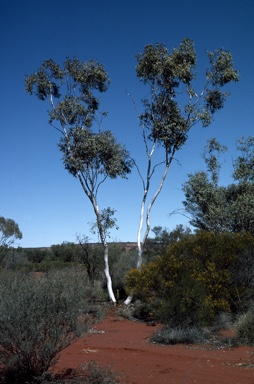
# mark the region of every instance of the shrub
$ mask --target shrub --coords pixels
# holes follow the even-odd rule
[[[25,249],[25,251],[28,257],[29,262],[34,263],[40,263],[44,260],[46,259],[48,260],[52,259],[52,253],[49,248],[27,248],[29,249]]]
[[[211,331],[214,332],[218,331],[223,329],[223,330],[232,328],[235,320],[235,316],[231,313],[225,312],[221,312],[216,316],[213,324],[210,328]]]
[[[122,374],[113,372],[110,366],[105,367],[100,365],[97,362],[91,361],[74,370],[68,370],[62,374],[52,374],[48,373],[44,374],[30,384],[121,384],[120,378],[124,376]]]
[[[120,308],[118,312],[118,315],[122,317],[123,318],[130,320],[133,320],[134,316],[134,308],[133,304],[131,304],[127,306],[125,304],[124,307],[120,306]]]
[[[209,310],[204,303],[205,292],[203,287],[199,282],[195,280],[191,274],[191,262],[181,256],[177,258],[171,254],[166,257],[159,257],[157,262],[151,262],[142,266],[141,270],[132,270],[127,277],[127,283],[129,288],[133,286],[135,295],[141,299],[141,304],[135,308],[134,315],[140,319],[153,320],[169,324],[174,327],[177,325],[186,327],[206,322],[209,315]]]
[[[121,375],[112,371],[111,367],[104,367],[100,366],[97,362],[91,361],[84,365],[83,368],[84,375],[84,379],[83,383],[86,384],[116,384],[120,383],[120,379]]]
[[[126,291],[133,291],[137,298],[153,307],[159,321],[165,322],[173,326],[211,325],[215,320],[218,314],[222,312],[235,312],[245,309],[253,298],[254,272],[249,266],[253,264],[254,238],[248,234],[233,234],[229,233],[215,234],[201,231],[187,236],[171,245],[164,253],[155,260],[142,266],[140,270],[135,269],[129,272],[126,279]],[[162,305],[157,305],[160,300]]]
[[[204,331],[197,327],[192,327],[182,328],[178,327],[174,328],[165,327],[158,331],[157,331],[152,335],[151,340],[152,342],[170,345],[182,343],[180,344],[189,344],[200,343],[204,342],[206,338],[206,334]]]
[[[150,303],[148,300],[147,302],[143,301],[143,302],[138,300],[134,302],[134,305],[132,311],[132,316],[137,319],[145,321],[152,321],[156,319],[155,312],[155,305],[154,301],[151,300]]]
[[[89,317],[82,314],[89,312],[89,307],[86,301],[86,283],[83,275],[70,270],[47,273],[36,277],[32,274],[26,274],[10,272],[2,272],[0,278],[0,288],[1,292],[0,303],[0,363],[4,368],[5,379],[8,384],[31,382],[48,370],[51,363],[55,361],[57,354],[79,336],[83,335],[89,326]]]
[[[241,315],[238,319],[235,325],[236,325],[236,329],[237,337],[240,342],[241,343],[247,345],[254,345],[254,309],[252,308],[246,313]]]

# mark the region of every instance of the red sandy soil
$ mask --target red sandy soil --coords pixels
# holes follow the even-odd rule
[[[125,377],[122,382],[134,384],[160,384],[164,383],[173,384],[254,384],[254,347],[220,348],[209,345],[188,345],[166,346],[150,343],[149,338],[160,326],[148,326],[143,323],[130,321],[111,314],[105,318],[101,324],[94,325],[90,333],[67,348],[60,355],[59,360],[54,367],[54,372],[60,373],[67,372],[91,360],[95,361],[104,366],[111,366],[113,371],[124,373]]]

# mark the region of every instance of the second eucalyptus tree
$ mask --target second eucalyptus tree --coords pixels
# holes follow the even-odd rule
[[[240,153],[233,161],[233,177],[234,183],[227,185],[219,185],[219,174],[221,166],[219,161],[219,157],[227,148],[221,145],[214,138],[208,141],[204,158],[207,166],[207,170],[188,175],[188,180],[183,185],[183,191],[185,195],[185,200],[183,201],[184,209],[190,219],[190,224],[198,230],[205,230],[215,233],[230,232],[239,233],[248,232],[254,235],[254,174],[253,170],[254,158],[254,137],[242,137],[237,141],[236,148]]]
[[[143,191],[138,232],[138,256],[137,269],[142,265],[142,254],[150,229],[150,218],[151,210],[162,189],[170,167],[177,151],[181,149],[187,141],[189,132],[194,125],[200,122],[205,128],[213,122],[213,116],[218,110],[222,109],[229,94],[221,89],[227,84],[238,81],[238,72],[234,68],[231,52],[219,49],[214,52],[208,52],[209,69],[205,70],[203,83],[199,90],[193,87],[200,84],[196,78],[196,53],[192,39],[184,38],[178,47],[171,52],[162,44],[148,45],[144,47],[144,52],[137,55],[137,64],[136,68],[137,76],[147,88],[147,97],[142,100],[144,109],[139,118],[145,147],[146,161],[146,169],[143,175],[140,167],[136,164],[143,186]],[[159,166],[163,166],[160,176],[160,181],[153,191],[149,204],[147,200],[151,185],[151,181],[154,175],[159,172]],[[144,233],[142,238],[142,230]]]
[[[131,170],[132,162],[125,147],[118,142],[111,131],[101,131],[100,126],[101,120],[106,113],[99,113],[99,93],[105,92],[109,85],[109,78],[102,65],[94,61],[84,62],[75,57],[71,59],[67,58],[62,67],[52,60],[45,60],[36,72],[26,77],[26,91],[31,95],[35,95],[41,100],[48,100],[51,108],[49,112],[49,123],[61,133],[59,147],[63,155],[63,163],[68,172],[79,181],[94,210],[99,236],[104,249],[105,274],[109,296],[112,301],[116,301],[113,291],[108,262],[108,246],[107,241],[108,231],[115,225],[114,210],[110,208],[99,210],[98,199],[98,192],[100,187],[108,178],[115,179],[119,177],[125,178]]]

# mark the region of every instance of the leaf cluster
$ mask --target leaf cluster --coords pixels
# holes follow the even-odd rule
[[[81,127],[71,128],[67,136],[62,137],[59,143],[59,147],[64,156],[63,155],[63,160],[65,167],[75,178],[79,173],[83,174],[86,181],[91,184],[91,188],[96,184],[98,175],[100,175],[114,179],[118,176],[125,178],[127,174],[131,172],[132,162],[129,157],[129,153],[115,138],[111,131],[101,131],[97,133],[92,132],[89,128],[85,129]]]
[[[26,77],[26,91],[31,95],[35,94],[39,100],[50,100],[53,109],[49,112],[50,118],[49,122],[58,121],[62,127],[71,125],[83,125],[87,127],[91,126],[96,112],[99,107],[99,99],[94,95],[94,91],[104,92],[108,89],[109,83],[109,79],[107,74],[102,65],[92,60],[88,62],[78,60],[75,56],[71,59],[67,58],[62,68],[51,59],[44,61],[36,72]],[[52,100],[61,98],[61,91],[64,91],[64,96],[55,106]]]
[[[170,153],[180,149],[187,139],[187,133],[193,125],[199,121],[205,126],[210,125],[215,112],[222,108],[228,95],[220,89],[232,81],[238,81],[238,72],[234,69],[233,64],[232,55],[225,50],[219,49],[214,52],[209,52],[208,55],[210,66],[206,73],[206,78],[203,90],[200,93],[193,89],[193,85],[196,78],[196,53],[192,39],[184,38],[179,47],[174,49],[170,54],[168,50],[163,44],[149,45],[145,46],[144,52],[137,55],[137,59],[138,63],[136,67],[137,76],[143,83],[149,86],[150,94],[150,98],[143,99],[144,111],[140,116],[141,125],[146,129],[148,133],[147,138],[153,142],[163,145]]]
[[[248,137],[242,137],[238,140],[237,145],[237,150],[241,152],[241,153],[234,162],[234,169],[233,178],[238,181],[246,183],[253,183],[254,179],[254,137],[250,136]]]

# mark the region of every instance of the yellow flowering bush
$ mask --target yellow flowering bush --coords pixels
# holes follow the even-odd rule
[[[216,234],[201,231],[171,245],[164,254],[153,261],[142,266],[140,270],[135,269],[130,272],[126,279],[127,290],[132,291],[140,299],[150,303],[156,302],[156,313],[161,321],[177,323],[181,322],[187,325],[199,323],[210,323],[218,313],[233,311],[243,304],[246,287],[239,272],[243,265],[242,258],[247,249],[254,254],[254,238],[248,234]]]

